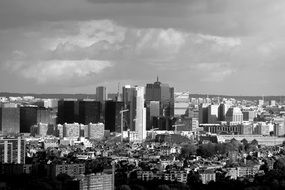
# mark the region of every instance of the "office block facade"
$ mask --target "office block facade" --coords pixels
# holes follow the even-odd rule
[[[21,137],[17,137],[19,138],[5,139],[0,139],[0,162],[3,163],[11,163],[24,164],[25,162],[26,143],[24,139],[21,139]]]
[[[20,132],[20,109],[16,107],[1,107],[0,110],[0,133],[4,134],[15,134]]]
[[[79,103],[79,123],[86,125],[90,123],[96,123],[100,122],[101,103],[102,102],[90,100],[80,100]]]
[[[32,126],[37,124],[37,107],[29,106],[25,107],[20,107],[20,132],[23,133],[30,133],[30,130]]]
[[[120,111],[124,109],[124,104],[123,102],[111,101],[106,101],[105,104],[105,130],[110,130],[110,132],[121,132],[121,118]],[[127,125],[124,126],[128,127]]]

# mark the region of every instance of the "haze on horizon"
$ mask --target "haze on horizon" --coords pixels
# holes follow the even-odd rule
[[[96,86],[103,85],[107,86],[108,91],[116,91],[117,85],[132,84],[144,85],[155,81],[158,74],[161,82],[169,83],[177,91],[184,91],[188,90],[192,93],[236,95],[285,95],[284,81],[283,76],[285,72],[285,0],[265,0],[156,0],[7,0],[0,0],[0,92],[9,92],[54,93],[95,93]]]

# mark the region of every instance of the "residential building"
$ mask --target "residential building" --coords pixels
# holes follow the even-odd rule
[[[26,145],[26,141],[20,137],[16,137],[18,138],[0,139],[0,163],[10,163],[25,164]]]

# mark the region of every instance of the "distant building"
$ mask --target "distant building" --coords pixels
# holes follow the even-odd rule
[[[5,135],[6,134],[16,134],[20,132],[20,110],[19,108],[7,107],[1,107],[0,110],[0,132]]]
[[[145,90],[145,100],[148,108],[151,101],[156,101],[160,102],[160,116],[171,118],[174,117],[174,88],[169,86],[168,84],[162,83],[157,79],[157,81],[152,84],[147,84]],[[170,126],[167,126],[167,128],[170,128]]]
[[[144,96],[144,87],[136,87],[136,113],[135,126],[135,130],[138,134],[138,139],[142,141],[146,139],[146,109],[144,105],[145,101]]]
[[[49,164],[51,165],[47,165],[47,173],[49,177],[54,178],[58,175],[61,174],[66,174],[70,176],[71,177],[76,177],[80,175],[85,173],[85,164]]]
[[[26,143],[24,139],[21,139],[21,137],[17,137],[19,138],[7,139],[0,139],[0,163],[10,163],[25,164],[26,145]]]
[[[271,100],[270,102],[270,106],[273,107],[277,106],[276,105],[276,101],[275,100]]]
[[[242,111],[243,117],[243,121],[254,121],[255,116],[255,112],[253,111]]]
[[[120,111],[123,110],[124,104],[123,102],[111,101],[106,101],[105,104],[105,130],[110,130],[110,132],[121,132],[121,118]],[[127,114],[126,112],[124,115]],[[124,125],[127,127],[129,126]]]
[[[203,123],[204,124],[208,123],[208,104],[200,104],[199,107],[199,123]]]
[[[97,101],[89,100],[80,100],[79,103],[79,123],[86,125],[90,123],[96,123],[100,122],[100,116],[101,106],[101,102]]]
[[[219,105],[219,114],[218,112],[219,117],[218,120],[221,121],[226,121],[226,114],[231,105],[224,103],[223,103]]]
[[[107,96],[106,91],[106,87],[102,86],[100,86],[96,88],[96,100],[102,103],[105,101],[106,101],[106,94]]]
[[[63,126],[63,137],[78,138],[80,137],[80,127],[78,123],[73,123],[69,124],[65,123]]]
[[[76,99],[63,99],[58,101],[58,105],[57,122],[58,124],[71,123],[77,122],[78,120],[77,115],[78,117],[78,103]]]
[[[91,123],[87,125],[86,124],[84,132],[84,136],[91,139],[99,139],[99,140],[103,139],[104,135],[105,128],[103,123],[99,123],[93,124]]]
[[[213,123],[213,124],[218,122],[219,114],[219,105],[209,105],[208,108],[208,123]]]
[[[115,188],[114,183],[114,176],[113,174],[99,173],[98,173],[96,174],[81,175],[81,176],[77,178],[80,179],[81,188],[79,189],[86,190],[91,190],[95,189],[105,190],[112,190]]]
[[[243,114],[240,109],[241,108],[236,107],[232,107],[234,108],[229,108],[226,114],[226,121],[228,122],[232,122],[237,124],[241,124],[243,121]]]
[[[285,134],[285,118],[281,117],[279,118],[274,118],[274,135],[277,136],[284,136]]]
[[[242,125],[242,130],[241,134],[245,135],[249,135],[253,134],[253,126],[251,125]]]

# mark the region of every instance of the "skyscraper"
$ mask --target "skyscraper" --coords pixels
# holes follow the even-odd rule
[[[79,122],[80,124],[84,124],[86,125],[90,123],[96,123],[100,122],[100,120],[101,104],[99,101],[87,100],[80,100],[79,103]]]
[[[20,109],[16,107],[15,108],[11,107],[1,107],[0,110],[0,133],[5,134],[13,133],[15,134],[20,132]]]
[[[135,87],[129,86],[131,85],[127,85],[123,87],[123,95],[124,109],[128,109],[129,110],[128,113],[125,114],[127,122],[128,128],[132,131],[136,130],[135,129],[135,121],[134,121],[136,113],[136,91]]]
[[[208,108],[208,123],[215,124],[213,123],[217,123],[219,116],[219,105],[209,105]]]
[[[102,86],[100,86],[96,88],[96,100],[101,102],[102,104],[105,100],[106,102],[106,87]]]
[[[30,133],[30,129],[32,126],[37,124],[37,107],[35,106],[23,106],[25,107],[20,107],[20,132],[23,133]]]
[[[144,97],[144,87],[135,87],[136,93],[136,110],[135,127],[135,131],[137,132],[138,136],[138,140],[141,141],[145,140],[146,138],[146,109],[144,105],[145,100]]]
[[[57,122],[58,124],[71,123],[77,122],[77,118],[76,118],[79,113],[75,110],[78,108],[76,104],[77,104],[77,100],[75,99],[63,99],[58,101],[58,105]]]
[[[156,101],[160,102],[160,115],[158,116],[166,117],[166,119],[174,117],[174,88],[171,87],[167,84],[161,83],[157,77],[157,81],[152,84],[147,84],[146,86],[145,95],[145,99],[147,107],[149,107],[151,101]],[[165,128],[170,128],[170,126],[166,126]],[[146,118],[150,118],[149,114]],[[168,121],[167,124],[169,123]]]
[[[105,130],[110,130],[110,132],[121,132],[121,128],[120,111],[123,110],[124,106],[124,104],[123,102],[111,101],[106,101],[105,104]]]

